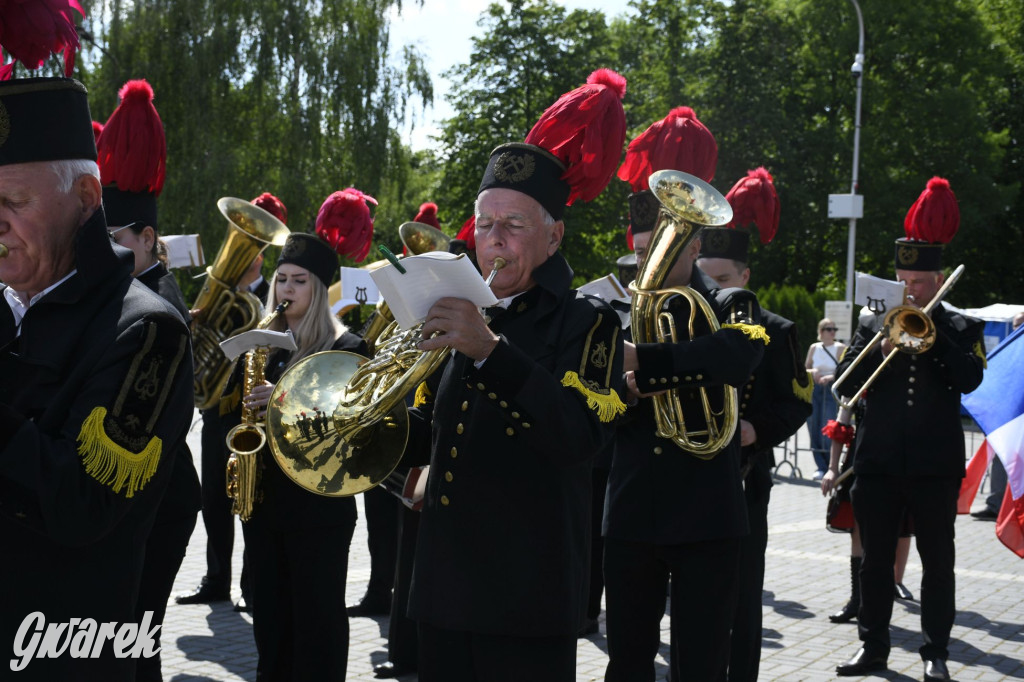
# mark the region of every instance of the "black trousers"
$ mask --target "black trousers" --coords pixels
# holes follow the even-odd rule
[[[571,682],[575,681],[576,647],[576,635],[540,637],[488,635],[443,629],[419,622],[420,655],[418,671],[418,682]]]
[[[717,540],[671,545],[659,545],[605,538],[604,572],[606,587],[606,620],[609,661],[605,682],[653,682],[655,675],[654,661],[660,645],[660,623],[665,611],[666,591],[670,577],[672,600],[671,637],[677,644],[670,663],[674,679],[712,682],[725,679],[729,647],[729,634],[737,597],[741,538]]]
[[[587,618],[597,620],[601,612],[601,600],[604,589],[603,558],[604,540],[602,535],[603,515],[605,503],[609,470],[597,467],[592,470],[592,490],[591,543],[589,588],[587,612]]]
[[[141,623],[146,610],[154,612],[151,622],[154,626],[163,623],[166,609],[176,576],[185,556],[188,543],[197,521],[194,511],[191,516],[155,523],[147,541],[136,614],[136,623]],[[136,669],[136,681],[145,682],[162,680],[160,651],[152,658],[140,657]],[[160,631],[155,638],[159,647]]]
[[[755,682],[758,678],[762,639],[762,598],[765,568],[765,555],[768,538],[768,508],[771,490],[771,474],[766,459],[762,458],[751,470],[746,479],[745,488],[750,534],[741,539],[737,606],[732,624],[729,659],[728,678],[730,682]]]
[[[225,440],[226,436],[217,407],[202,411],[201,452],[202,517],[207,536],[207,567],[206,578],[210,588],[216,591],[230,592],[232,573],[232,559],[235,529],[235,519],[231,512],[231,502],[226,493],[226,467],[228,452]],[[247,558],[243,553],[243,565],[240,583],[243,595],[247,601],[252,601]]]
[[[242,526],[251,565],[253,596],[253,631],[258,654],[257,681],[266,682],[312,680],[328,682],[346,678],[349,644],[349,623],[345,602],[348,554],[355,525],[310,527],[300,522],[288,527],[276,524],[265,516],[257,514]]]
[[[858,616],[859,635],[865,649],[874,654],[887,655],[890,648],[889,626],[893,607],[894,579],[892,568],[898,539],[905,513],[913,519],[916,544],[923,566],[921,593],[921,622],[924,645],[919,649],[923,659],[947,659],[950,633],[955,617],[955,519],[960,480],[956,478],[917,478],[858,474],[851,490],[851,501],[860,530],[864,553],[860,574],[861,604]]]
[[[399,508],[399,546],[397,563],[395,571],[395,584],[388,629],[388,660],[401,669],[415,669],[418,661],[418,637],[416,621],[409,618],[407,614],[420,518],[420,512],[409,509],[392,496],[393,501]]]
[[[371,571],[367,594],[378,598],[390,600],[395,580],[395,574],[398,549],[398,511],[396,498],[384,488],[378,486],[363,494],[367,527],[367,541],[370,555]]]

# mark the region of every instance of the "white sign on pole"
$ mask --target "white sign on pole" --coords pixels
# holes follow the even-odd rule
[[[841,300],[825,301],[825,308],[824,317],[832,320],[838,330],[835,338],[846,341],[852,338],[853,329],[852,326],[852,314],[853,306],[852,302]]]

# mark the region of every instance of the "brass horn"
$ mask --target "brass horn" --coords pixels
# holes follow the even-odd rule
[[[9,250],[7,246],[3,244],[0,244],[0,258],[4,258],[8,256],[9,252]]]
[[[705,333],[715,333],[720,327],[716,315],[704,298],[688,287],[661,288],[676,258],[696,237],[702,227],[725,225],[732,219],[732,208],[723,196],[710,185],[687,173],[664,169],[649,176],[649,188],[660,203],[659,215],[650,240],[646,257],[632,285],[631,323],[634,343],[673,343]],[[701,459],[712,459],[733,437],[738,421],[737,388],[723,385],[721,396],[711,394],[708,388],[696,389],[703,415],[688,426],[678,388],[652,397],[658,436],[672,440],[680,448]],[[667,300],[679,296],[689,304],[688,322],[684,337],[680,337],[673,315],[664,309]],[[699,311],[702,321],[696,320]]]
[[[220,342],[254,327],[262,317],[262,304],[252,293],[235,291],[236,286],[257,255],[270,245],[280,246],[284,244],[289,233],[288,228],[269,212],[244,200],[232,197],[223,197],[217,201],[218,208],[228,222],[228,233],[212,265],[207,268],[207,275],[200,293],[192,307],[200,311],[191,323],[195,372],[194,381],[195,403],[199,409],[206,409],[217,403],[234,367],[219,348]]]
[[[409,252],[416,255],[433,251],[448,251],[452,240],[448,235],[433,226],[418,222],[410,221],[399,226],[399,235],[402,242]]]
[[[298,362],[285,372],[275,387],[267,407],[265,426],[272,455],[286,476],[308,491],[328,496],[347,496],[366,491],[383,481],[396,467],[404,451],[408,435],[408,415],[404,398],[438,368],[450,351],[449,347],[423,352],[415,347],[421,339],[421,324],[402,331],[395,322],[391,322],[376,339],[376,351],[371,359],[343,351],[327,351],[314,354]],[[298,423],[303,414],[314,414],[325,426],[313,437],[306,437]],[[488,286],[505,262],[498,257],[487,281]]]
[[[887,338],[894,349],[907,354],[920,354],[930,349],[936,340],[936,330],[930,315],[931,310],[938,305],[963,274],[965,266],[960,264],[926,305],[919,309],[910,305],[897,306],[887,312],[883,320],[882,327],[861,351],[844,373],[833,382],[831,391],[838,404],[850,410],[856,402],[856,396],[848,402],[844,402],[838,389],[849,377],[851,373],[857,366],[883,338]],[[891,352],[882,361],[856,393],[858,395],[867,389],[877,378],[897,353]]]

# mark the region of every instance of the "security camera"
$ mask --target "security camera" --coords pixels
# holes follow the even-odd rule
[[[851,72],[854,78],[858,78],[862,75],[863,71],[863,54],[858,53],[855,58],[855,60],[851,68]]]

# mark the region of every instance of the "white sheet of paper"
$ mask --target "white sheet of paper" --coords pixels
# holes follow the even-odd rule
[[[892,308],[903,304],[904,298],[905,285],[901,282],[887,280],[863,273],[856,272],[855,303],[867,307],[876,313],[882,315]]]
[[[298,349],[291,331],[282,332],[269,330],[257,330],[253,329],[242,333],[225,340],[219,344],[221,349],[228,358],[233,361],[243,353],[258,347],[280,348],[293,351]]]
[[[205,264],[204,256],[199,235],[194,233],[187,235],[162,235],[161,238],[167,247],[168,268],[198,267]]]
[[[402,258],[401,262],[407,273],[401,274],[393,264],[373,271],[371,275],[385,301],[389,306],[401,328],[408,329],[423,322],[431,306],[440,298],[449,297],[462,298],[482,307],[496,305],[497,299],[467,256],[443,252],[431,252]]]
[[[577,288],[580,292],[598,297],[607,302],[614,300],[629,301],[631,297],[629,293],[614,275],[608,273],[608,275],[587,283]]]
[[[341,300],[367,305],[375,305],[380,297],[380,292],[369,271],[359,268],[341,267]]]

